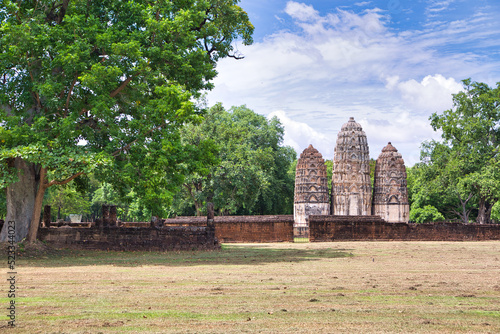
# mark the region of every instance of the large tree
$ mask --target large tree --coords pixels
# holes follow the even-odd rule
[[[446,207],[466,224],[472,216],[476,216],[476,222],[482,224],[491,222],[491,210],[500,197],[500,82],[495,89],[483,83],[473,82],[469,79],[463,81],[465,90],[453,95],[454,108],[445,111],[441,114],[435,113],[431,116],[431,124],[434,129],[442,131],[442,141],[433,141],[424,145],[422,164],[418,166],[419,179],[416,185],[420,185],[421,191],[414,191],[414,199],[416,206],[433,205],[438,208]]]
[[[211,108],[203,122],[198,125],[188,125],[183,130],[182,138],[185,144],[198,147],[196,159],[201,165],[186,178],[183,187],[183,191],[176,196],[175,211],[179,214],[203,214],[206,202],[213,202],[216,210],[221,214],[276,214],[291,213],[293,206],[293,192],[294,182],[293,175],[289,172],[290,166],[296,157],[295,151],[290,147],[281,146],[284,130],[277,117],[269,120],[244,106],[232,108],[227,112],[220,103]]]
[[[251,43],[252,26],[246,13],[237,5],[238,0],[176,0],[140,1],[105,0],[99,1],[77,0],[50,0],[14,1],[4,0],[0,8],[0,180],[0,187],[7,188],[7,219],[16,221],[16,240],[22,240],[29,232],[28,241],[35,241],[44,191],[52,185],[64,184],[90,171],[110,181],[133,184],[138,196],[156,198],[155,188],[160,186],[168,191],[170,185],[180,181],[177,161],[184,159],[179,143],[178,128],[187,122],[200,120],[200,111],[195,102],[201,91],[212,88],[210,81],[216,76],[216,60],[226,57],[238,57],[233,48],[235,39],[242,37],[244,44]],[[6,240],[5,228],[0,235],[0,240]]]

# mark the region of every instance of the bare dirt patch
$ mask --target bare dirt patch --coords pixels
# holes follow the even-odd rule
[[[230,244],[215,252],[181,252],[159,253],[137,252],[82,252],[62,250],[42,250],[23,255],[18,266],[18,333],[283,333],[287,332],[306,333],[493,333],[500,332],[500,242],[341,242],[343,243],[277,244]],[[0,298],[0,303],[7,304],[7,298]]]

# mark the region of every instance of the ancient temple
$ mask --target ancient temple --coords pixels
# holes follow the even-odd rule
[[[349,121],[342,126],[337,138],[334,154],[332,184],[332,206],[331,211],[333,215],[371,215],[371,192],[370,169],[369,163],[370,159],[366,135],[359,123],[355,122],[354,118],[350,117]]]
[[[326,167],[321,154],[310,144],[301,154],[296,167],[294,205],[294,241],[309,241],[309,230],[307,222],[308,215],[330,215],[329,194]]]
[[[407,185],[407,177],[406,170],[402,156],[390,142],[383,149],[376,162],[374,186],[373,207],[373,214],[379,216],[388,222],[408,222],[409,218],[409,207]]]
[[[405,165],[401,154],[389,143],[382,151],[376,162],[375,176],[373,194],[370,177],[370,158],[366,135],[361,126],[351,117],[348,122],[343,125],[338,135],[333,159],[332,192],[330,198],[327,183],[326,167],[321,154],[311,145],[303,151],[297,162],[295,184],[294,211],[294,241],[309,241],[309,215],[362,216],[353,219],[368,219],[373,222],[409,222],[409,207]],[[334,217],[334,219],[351,219],[351,217]]]

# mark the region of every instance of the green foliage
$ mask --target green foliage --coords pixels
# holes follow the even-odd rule
[[[116,205],[118,206],[123,203],[118,193],[112,186],[112,185],[104,181],[100,186],[100,187],[95,190],[92,195],[92,199],[91,204],[93,210],[98,210],[104,205]]]
[[[90,213],[90,202],[87,195],[76,190],[74,184],[69,184],[58,187],[49,188],[46,203],[51,206],[51,212],[53,216],[60,214],[60,218],[65,219],[70,214],[86,214]]]
[[[239,56],[233,50],[234,41],[240,37],[245,45],[252,43],[253,28],[246,13],[237,5],[238,0],[170,1],[126,1],[116,0],[94,1],[15,1],[5,0],[0,7],[0,146],[0,189],[16,181],[16,173],[9,165],[13,158],[20,157],[33,165],[33,170],[47,169],[56,184],[70,181],[75,174],[94,172],[97,178],[109,182],[124,196],[132,187],[151,212],[161,213],[164,204],[170,201],[186,170],[178,166],[189,159],[180,144],[179,128],[184,124],[202,120],[202,110],[195,102],[204,90],[213,88],[211,81],[216,75],[216,61],[222,58]]]
[[[327,173],[327,181],[329,190],[329,194],[332,194],[332,186],[333,168],[333,160],[325,160],[326,169]]]
[[[465,223],[469,222],[470,218],[477,217],[476,221],[480,223],[488,223],[493,205],[500,199],[500,163],[498,157],[500,150],[500,83],[494,88],[490,88],[486,84],[474,82],[468,79],[463,81],[465,90],[453,95],[454,107],[440,114],[434,113],[431,117],[431,124],[435,130],[442,131],[442,142],[433,141],[423,144],[422,155],[422,163],[416,168],[411,191],[412,208],[422,208],[426,205],[434,205],[441,211],[459,218]]]
[[[433,206],[429,205],[426,205],[422,208],[418,207],[411,210],[410,213],[410,221],[411,221],[418,223],[422,223],[431,222],[442,221],[445,219],[443,215]]]
[[[407,183],[411,217],[414,210],[428,206],[435,207],[443,216],[445,220],[455,220],[463,214],[456,190],[452,185],[448,183],[449,178],[442,174],[437,174],[441,171],[436,166],[423,163],[419,163],[414,166],[407,169]],[[463,220],[469,221],[469,216],[471,209],[471,202],[466,202],[464,208],[466,212],[466,216]],[[443,155],[438,155],[435,159],[437,164],[437,157],[443,157]]]
[[[176,199],[173,209],[179,214],[201,214],[205,209],[206,202],[212,202],[220,214],[268,214],[291,213],[293,206],[293,194],[294,180],[289,169],[296,156],[294,150],[289,147],[281,147],[283,128],[276,118],[269,120],[243,106],[231,108],[229,112],[224,109],[220,103],[212,107],[201,124],[186,126],[182,134],[183,143],[188,146],[196,147],[194,157],[186,167],[192,172],[184,184],[183,191]]]
[[[375,172],[376,164],[376,160],[372,158],[371,158],[369,163],[370,169],[370,178],[371,184],[372,190],[374,186]]]
[[[500,200],[498,203],[497,201],[493,207],[492,206],[491,218],[494,223],[500,223]]]

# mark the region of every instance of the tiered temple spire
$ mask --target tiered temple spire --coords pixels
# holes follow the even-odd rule
[[[327,181],[327,175],[326,166],[321,154],[310,144],[301,154],[296,167],[295,186],[294,209],[294,239],[309,239],[309,231],[307,221],[309,215],[330,215],[329,193]]]
[[[371,198],[370,163],[369,150],[366,135],[359,123],[355,122],[354,118],[350,117],[349,121],[342,126],[341,130],[338,134],[335,150],[333,164],[332,187],[332,215],[371,215]]]
[[[373,214],[379,216],[388,222],[408,222],[409,218],[409,207],[407,185],[407,177],[406,170],[402,156],[390,142],[383,149],[377,160],[375,170],[373,209]]]

